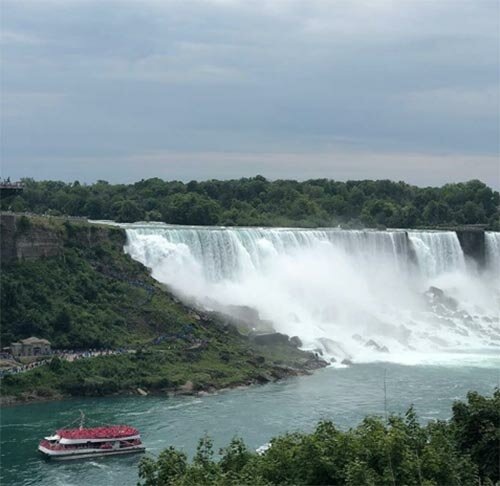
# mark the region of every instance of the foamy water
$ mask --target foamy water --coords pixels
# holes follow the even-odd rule
[[[250,307],[256,310],[261,320],[270,322],[275,330],[301,338],[304,348],[318,351],[338,362],[346,358],[360,362],[389,361],[408,364],[462,362],[471,361],[476,365],[495,365],[500,343],[499,314],[499,285],[492,276],[500,264],[499,233],[487,233],[487,267],[482,269],[464,256],[456,234],[450,231],[350,231],[326,229],[183,227],[160,224],[125,225],[128,239],[125,251],[151,269],[153,277],[171,287],[173,291],[203,307],[231,313],[240,307]]]

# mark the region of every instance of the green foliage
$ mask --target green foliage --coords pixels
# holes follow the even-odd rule
[[[170,295],[162,290],[150,275],[146,268],[123,253],[124,235],[122,230],[66,221],[56,221],[45,218],[24,216],[18,219],[17,232],[23,227],[27,238],[46,238],[50,241],[58,240],[61,248],[59,256],[20,261],[3,265],[0,277],[1,321],[1,339],[5,344],[34,335],[49,339],[53,347],[71,349],[106,348],[135,344],[149,340],[165,332],[175,332],[190,322],[185,309],[173,301]]]
[[[469,454],[475,463],[479,465],[481,476],[489,478],[494,482],[500,482],[500,389],[496,389],[491,399],[482,396],[475,392],[470,392],[467,396],[467,403],[461,402],[454,403],[452,422],[454,429],[456,441],[463,453]]]
[[[2,209],[40,213],[52,212],[69,215],[129,222],[142,220],[163,221],[168,223],[202,225],[291,226],[328,226],[340,224],[356,227],[360,224],[371,227],[415,227],[479,223],[488,225],[492,229],[500,229],[499,203],[500,195],[480,181],[474,180],[465,183],[447,184],[438,188],[429,187],[421,188],[404,183],[385,180],[371,181],[367,180],[341,182],[325,179],[310,180],[303,182],[288,180],[267,181],[262,175],[238,180],[192,182],[166,181],[156,178],[145,180],[129,185],[111,185],[103,180],[91,185],[24,179],[26,187],[22,195],[1,199]]]
[[[34,231],[45,231],[50,239],[59,238],[62,248],[60,256],[22,261],[3,266],[0,276],[1,320],[1,340],[7,343],[34,335],[49,339],[54,348],[75,349],[127,347],[137,352],[81,360],[72,363],[56,358],[48,365],[18,375],[4,377],[0,393],[22,398],[23,394],[95,396],[134,391],[139,387],[152,392],[162,392],[177,389],[188,381],[192,382],[194,391],[257,382],[264,376],[278,377],[282,364],[300,369],[312,356],[291,346],[257,346],[237,332],[212,319],[195,320],[190,310],[171,297],[149,274],[148,270],[123,252],[124,235],[122,230],[79,223],[50,221],[45,218],[29,217]],[[166,334],[173,338],[160,345],[151,345],[153,339]],[[206,346],[189,351],[193,343],[204,341]]]
[[[47,366],[43,366],[27,372],[3,377],[1,391],[2,395],[14,396],[22,401],[24,395],[65,396],[102,396],[118,393],[135,393],[138,387],[153,393],[163,393],[177,390],[188,381],[193,382],[193,392],[200,390],[209,390],[256,382],[261,375],[274,376],[276,369],[281,370],[279,362],[282,358],[260,360],[260,350],[251,348],[249,342],[241,336],[223,333],[216,328],[208,330],[200,328],[195,332],[205,337],[210,343],[207,348],[198,352],[195,357],[185,351],[190,344],[182,341],[172,342],[164,346],[148,346],[135,352],[129,352],[117,355],[94,357],[70,362],[56,358]],[[310,355],[302,351],[290,347],[287,362],[295,368],[300,368],[303,361],[310,359]],[[220,351],[225,352],[229,358],[226,362],[220,362]],[[203,457],[209,457],[200,453],[200,464]]]
[[[27,232],[31,227],[31,222],[28,217],[27,217],[23,215],[19,220],[18,224],[17,225],[17,231],[19,234],[23,234]]]
[[[475,393],[468,394],[468,403],[457,402],[453,408],[453,419],[448,422],[439,421],[420,425],[412,408],[404,417],[392,416],[387,423],[378,418],[368,417],[356,428],[341,432],[329,421],[321,421],[311,434],[290,433],[273,439],[270,448],[262,455],[250,452],[240,439],[233,439],[228,447],[220,450],[218,458],[214,458],[211,441],[205,437],[201,439],[194,460],[189,465],[185,455],[172,448],[167,449],[155,460],[148,458],[142,460],[139,467],[140,485],[144,486],[237,485],[322,485],[377,486],[395,485],[428,486],[492,485],[498,480],[500,392],[498,389],[492,398],[483,397]]]
[[[139,478],[144,481],[141,483],[145,486],[153,486],[157,485],[172,486],[176,484],[186,473],[188,467],[186,454],[177,451],[172,447],[161,452],[156,462],[150,458],[145,458],[140,462],[139,469]]]

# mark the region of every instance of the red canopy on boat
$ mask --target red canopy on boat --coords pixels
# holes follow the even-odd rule
[[[125,425],[116,425],[110,426],[89,428],[61,429],[56,432],[60,438],[71,439],[116,439],[138,435],[139,431],[133,427]]]

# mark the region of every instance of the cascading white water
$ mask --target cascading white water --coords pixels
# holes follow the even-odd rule
[[[257,311],[261,320],[270,322],[277,331],[299,336],[307,349],[317,349],[337,359],[352,358],[359,361],[384,360],[412,362],[441,357],[444,352],[482,349],[500,343],[497,302],[495,292],[482,275],[470,273],[455,232],[387,231],[347,231],[335,229],[321,229],[183,227],[160,224],[126,225],[128,240],[126,250],[131,256],[152,269],[152,275],[183,296],[191,298],[199,305],[230,313],[238,306],[251,307]],[[432,286],[437,287],[424,294]]]
[[[429,278],[435,277],[444,273],[455,272],[463,272],[465,268],[465,258],[456,233],[452,231],[409,231],[408,235],[416,254],[418,266],[423,274]]]
[[[492,269],[497,272],[500,272],[500,232],[486,232],[485,235],[486,264]]]

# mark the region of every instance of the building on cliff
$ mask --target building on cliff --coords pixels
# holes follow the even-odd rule
[[[10,348],[11,353],[13,357],[32,356],[45,356],[51,354],[51,345],[49,341],[45,339],[41,339],[36,337],[29,337],[29,338],[21,340],[18,342],[11,343]]]

